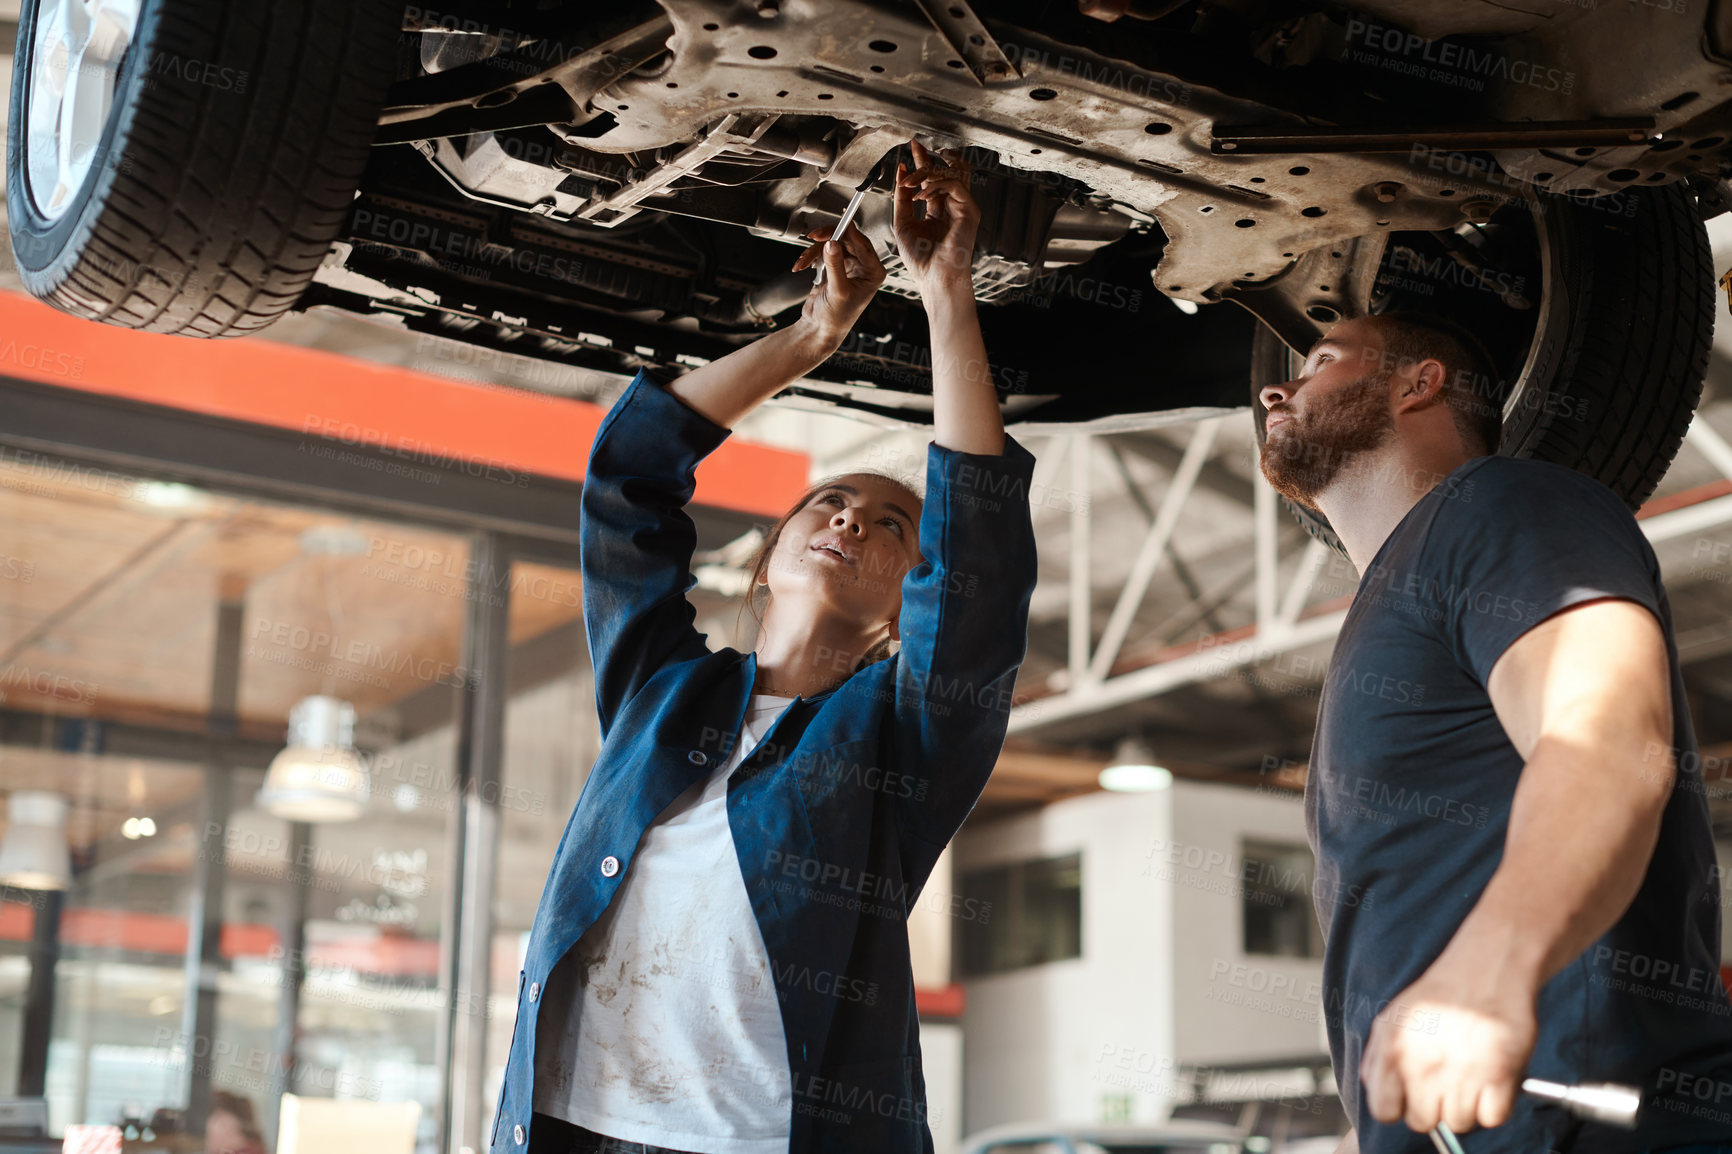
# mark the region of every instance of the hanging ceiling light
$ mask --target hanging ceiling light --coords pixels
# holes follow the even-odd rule
[[[7,831],[0,845],[0,883],[24,889],[61,890],[68,888],[71,881],[70,851],[65,831],[68,803],[61,795],[40,791],[19,790],[12,793],[9,798]]]
[[[290,711],[288,746],[273,759],[258,798],[259,805],[271,814],[288,820],[304,822],[333,822],[354,820],[362,815],[368,794],[367,775],[353,744],[355,713],[352,704],[333,697],[318,695],[305,698]]]
[[[1099,785],[1105,790],[1117,792],[1150,792],[1170,787],[1172,780],[1172,773],[1158,764],[1147,743],[1136,737],[1127,737],[1120,742],[1111,763],[1099,775]]]

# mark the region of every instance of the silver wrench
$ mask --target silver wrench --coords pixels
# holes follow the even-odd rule
[[[870,180],[860,186],[854,193],[832,234],[832,238],[840,245],[843,234],[852,222],[870,186]],[[814,282],[815,286],[823,284],[828,266],[821,257],[817,263],[817,270]]]
[[[1527,1077],[1520,1086],[1523,1092],[1560,1105],[1569,1112],[1583,1118],[1627,1129],[1635,1129],[1641,1100],[1640,1090],[1634,1087],[1612,1084],[1568,1085]],[[1446,1124],[1440,1122],[1428,1132],[1439,1154],[1464,1154],[1457,1137]]]

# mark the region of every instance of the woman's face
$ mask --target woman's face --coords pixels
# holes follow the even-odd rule
[[[872,474],[849,474],[819,490],[785,523],[764,575],[775,603],[808,599],[865,630],[894,621],[901,607],[901,579],[921,558],[917,535],[920,505],[899,486]]]

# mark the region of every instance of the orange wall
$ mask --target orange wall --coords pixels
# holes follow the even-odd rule
[[[473,384],[253,337],[236,340],[206,340],[138,332],[73,318],[19,293],[0,291],[0,375],[332,438],[351,445],[371,445],[435,461],[455,459],[561,479],[582,480],[589,448],[605,411],[597,405],[507,387]],[[729,438],[697,471],[696,503],[772,517],[779,515],[804,487],[809,465],[807,455]]]

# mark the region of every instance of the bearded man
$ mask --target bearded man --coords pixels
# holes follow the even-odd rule
[[[1326,516],[1362,577],[1335,649],[1320,709],[1306,793],[1307,826],[1319,873],[1316,894],[1364,894],[1374,900],[1317,903],[1326,936],[1325,1008],[1333,1065],[1352,1130],[1341,1149],[1376,1154],[1431,1154],[1430,1128],[1447,1123],[1469,1154],[1731,1153],[1732,1007],[1721,979],[1719,885],[1703,783],[1658,562],[1630,512],[1608,488],[1563,466],[1495,455],[1502,419],[1492,364],[1470,333],[1431,317],[1398,313],[1344,321],[1313,346],[1297,379],[1261,390],[1268,422],[1260,466],[1275,489]],[[1566,1084],[1620,1082],[1643,1087],[1641,1123],[1634,1133],[1579,1119],[1518,1091],[1524,1075]]]

